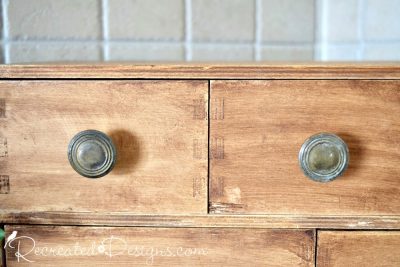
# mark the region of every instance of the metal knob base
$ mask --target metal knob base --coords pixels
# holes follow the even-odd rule
[[[305,141],[300,150],[299,155],[299,164],[305,175],[315,181],[322,182],[327,182],[333,180],[344,173],[348,165],[349,159],[349,151],[345,142],[339,137],[333,134],[327,133],[321,133],[312,136]]]
[[[79,133],[73,137],[68,146],[68,157],[71,165],[76,172],[85,177],[92,178],[99,178],[109,173],[115,165],[116,159],[116,149],[111,139],[105,134],[96,130],[87,130]]]

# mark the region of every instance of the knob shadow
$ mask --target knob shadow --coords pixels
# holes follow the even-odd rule
[[[342,177],[344,178],[349,177],[357,172],[361,167],[364,155],[364,149],[362,144],[360,140],[355,136],[348,133],[337,133],[338,136],[343,139],[346,144],[347,144],[349,151],[349,164],[347,169],[344,173]]]
[[[141,151],[139,141],[137,137],[132,133],[126,130],[122,129],[112,131],[108,133],[113,142],[116,148],[117,152],[117,158],[115,166],[111,173],[121,175],[131,173],[133,172],[136,165],[140,162],[141,158]]]

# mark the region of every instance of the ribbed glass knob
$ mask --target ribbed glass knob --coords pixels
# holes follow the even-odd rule
[[[312,136],[305,141],[300,150],[299,155],[299,162],[304,174],[313,180],[321,182],[327,182],[332,180],[343,174],[348,165],[349,159],[349,152],[346,143],[339,137],[333,134],[327,133],[321,133]]]
[[[116,157],[116,149],[111,139],[105,134],[99,131],[93,130],[86,130],[75,135],[70,142],[68,149],[68,157],[71,165],[80,175],[91,178],[96,178],[101,177],[109,173],[115,165]]]

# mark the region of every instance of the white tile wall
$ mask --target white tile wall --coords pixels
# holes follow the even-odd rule
[[[66,62],[70,61],[79,62],[90,62],[99,61],[101,58],[101,46],[95,42],[91,43],[85,42],[36,42],[16,42],[11,45],[8,52],[8,58],[9,62],[27,63],[34,62],[50,62],[55,61]]]
[[[400,0],[364,0],[365,4],[365,29],[364,31],[366,40],[377,41],[400,41]]]
[[[255,23],[254,18],[254,1],[242,0],[191,0],[192,14],[191,28],[192,32],[192,37],[194,41],[205,42],[213,41],[242,42],[254,42],[254,36]]]
[[[192,61],[229,61],[238,62],[243,61],[248,62],[252,61],[254,57],[253,46],[250,44],[235,44],[237,45],[229,44],[194,44],[192,50]]]
[[[1,8],[1,20],[0,61],[7,63],[55,61],[247,61],[302,61],[321,60],[344,61],[379,60],[400,60],[400,0],[84,0],[0,0]]]
[[[359,0],[336,0],[334,1],[325,1],[324,5],[326,6],[322,7],[326,9],[326,16],[324,19],[328,22],[325,29],[323,29],[326,33],[326,38],[328,42],[335,43],[343,43],[358,42],[359,36],[359,30],[361,22],[358,17],[359,7]]]
[[[261,18],[262,38],[262,42],[293,43],[312,43],[314,40],[314,26],[315,4],[314,0],[282,0],[278,1],[274,0],[262,0],[261,4],[262,14]]]
[[[335,61],[394,61],[399,60],[400,42],[400,0],[317,0],[316,4],[317,8],[317,24],[314,60]]]
[[[169,40],[182,41],[184,37],[184,0],[138,0],[134,1],[128,0],[108,0],[108,8],[103,12],[107,12],[108,20],[108,37],[112,40],[118,39],[127,40],[145,40],[162,41]]]
[[[278,61],[285,61],[289,59],[292,61],[312,61],[313,57],[313,45],[264,45],[261,49],[261,60]]]
[[[34,0],[30,1],[24,0],[9,0],[4,2],[7,15],[8,37],[13,40],[98,40],[101,35],[101,28],[98,19],[100,15],[100,8],[98,0],[87,0],[83,1],[79,0],[57,1],[51,0]]]
[[[165,42],[166,43],[160,42],[155,43],[153,42],[138,42],[134,43],[128,42],[112,42],[107,46],[108,52],[108,60],[111,61],[184,61],[184,46],[181,44],[177,44]]]
[[[393,43],[369,44],[365,45],[364,54],[364,59],[367,60],[374,61],[378,60],[395,61],[400,61],[400,48],[399,43],[395,42]]]

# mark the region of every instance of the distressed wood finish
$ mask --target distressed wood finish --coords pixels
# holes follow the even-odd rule
[[[217,213],[316,215],[320,216],[343,215],[400,215],[400,81],[285,81],[211,81],[211,136],[210,153],[211,157],[210,212]],[[301,171],[298,161],[298,153],[303,142],[310,136],[320,132],[329,132],[339,135],[348,144],[350,152],[350,164],[343,176],[329,183],[318,183],[307,178]]]
[[[292,230],[242,229],[183,228],[111,228],[77,227],[20,226],[6,226],[7,233],[18,232],[17,236],[25,236],[33,238],[36,242],[35,247],[37,253],[29,253],[25,258],[35,262],[29,263],[20,258],[20,263],[15,254],[18,250],[7,247],[7,267],[18,266],[143,266],[147,265],[158,266],[241,266],[245,265],[256,266],[314,266],[314,242],[315,234],[313,230]],[[11,245],[17,247],[16,243],[20,241],[20,253],[24,255],[34,246],[27,238],[21,238],[14,241]],[[73,251],[78,251],[71,256],[43,256],[45,252],[51,255],[51,248],[67,253],[68,247]],[[82,248],[88,248],[87,253],[91,256],[80,256],[79,249],[74,249],[77,243]]]
[[[314,229],[312,228],[333,229],[400,229],[400,216],[304,216],[282,215],[258,215],[254,216],[244,215],[221,215],[217,214],[201,215],[139,215],[125,212],[119,213],[108,213],[72,212],[20,212],[18,213],[7,213],[0,216],[0,223],[29,224],[72,225],[123,226],[180,227],[231,227],[240,228],[244,227],[259,228],[293,228]]]
[[[0,85],[0,98],[5,100],[5,118],[0,119],[0,137],[7,141],[7,155],[0,158],[0,174],[9,177],[9,187],[2,185],[0,191],[7,189],[7,193],[0,194],[0,209],[3,214],[10,212],[72,211],[109,212],[129,212],[139,214],[199,214],[207,212],[207,109],[208,87],[207,81],[2,81]],[[104,177],[96,179],[85,178],[77,174],[69,164],[67,154],[68,143],[75,134],[85,129],[96,129],[108,134],[113,140],[117,148],[118,157],[116,165],[112,172]]]
[[[318,235],[317,266],[325,267],[346,266],[363,266],[374,267],[383,266],[387,267],[391,266],[396,267],[400,266],[400,231],[385,232],[379,231],[362,231],[358,232],[348,231],[319,231]]]
[[[70,64],[44,65],[0,65],[0,79],[39,78],[53,78],[74,79],[78,78],[89,79],[102,79],[106,78],[133,79],[218,79],[400,79],[400,63],[354,64],[346,63],[340,64],[336,63],[312,64],[251,64],[192,64],[170,64],[142,65],[138,64],[134,65],[124,64],[98,64],[92,65],[86,64],[74,65]]]

